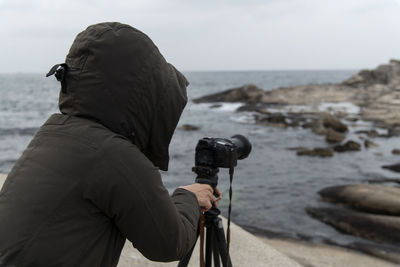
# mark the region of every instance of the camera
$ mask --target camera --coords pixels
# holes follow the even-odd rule
[[[199,140],[196,147],[195,158],[195,166],[193,167],[193,171],[198,174],[196,182],[209,184],[214,188],[217,184],[218,179],[216,175],[220,169],[217,168],[232,168],[237,165],[237,161],[245,158],[250,154],[252,146],[247,138],[241,135],[235,135],[230,138],[232,139],[206,137]]]
[[[241,135],[234,135],[230,139],[206,137],[199,140],[195,152],[195,165],[192,170],[197,174],[196,183],[208,184],[215,189],[218,183],[218,176],[219,168],[229,168],[230,179],[231,185],[229,191],[229,197],[230,201],[228,211],[228,217],[227,240],[225,237],[221,218],[217,217],[221,212],[213,203],[211,209],[206,212],[200,221],[200,263],[204,263],[202,254],[202,250],[204,243],[204,233],[201,229],[207,228],[206,241],[206,247],[205,266],[211,266],[211,260],[213,257],[215,266],[220,266],[220,258],[224,267],[232,267],[232,263],[229,254],[230,232],[230,224],[233,172],[234,168],[237,164],[237,160],[245,159],[250,154],[252,147],[248,139]],[[192,250],[180,261],[178,267],[187,267],[194,248],[194,245]]]

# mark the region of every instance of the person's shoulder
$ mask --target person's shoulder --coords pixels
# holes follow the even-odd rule
[[[120,135],[115,134],[103,142],[102,147],[103,153],[104,151],[104,156],[108,157],[115,163],[119,164],[128,165],[134,167],[146,168],[150,170],[159,171],[153,164],[135,144],[125,137]]]

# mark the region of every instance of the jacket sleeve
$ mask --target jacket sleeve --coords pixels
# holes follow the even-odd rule
[[[96,166],[96,172],[87,188],[86,196],[113,221],[121,232],[146,258],[156,261],[172,261],[182,259],[193,246],[197,236],[198,223],[201,212],[196,196],[191,192],[184,189],[176,189],[171,198],[163,185],[159,171],[134,145],[123,139],[113,138],[112,144],[103,149]]]

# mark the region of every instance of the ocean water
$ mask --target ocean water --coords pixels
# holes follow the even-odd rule
[[[305,146],[310,147],[325,146],[324,137],[313,135],[310,130],[299,128],[291,128],[285,129],[255,125],[251,119],[251,114],[234,113],[239,104],[224,104],[218,108],[210,108],[210,104],[193,104],[189,100],[170,145],[170,164],[168,172],[162,172],[164,184],[170,192],[178,186],[193,183],[195,176],[191,171],[194,161],[194,150],[198,140],[204,136],[228,138],[235,134],[242,134],[248,137],[254,147],[248,158],[239,162],[234,174],[233,189],[232,220],[247,229],[260,234],[284,236],[320,242],[332,242],[340,244],[347,244],[361,239],[340,233],[329,226],[309,217],[303,209],[308,206],[330,206],[323,203],[317,193],[322,188],[335,185],[366,182],[368,179],[395,178],[396,175],[386,170],[381,169],[381,165],[399,162],[390,152],[395,147],[400,148],[400,138],[385,139],[381,138],[373,139],[380,147],[350,153],[336,154],[331,158],[298,157],[294,151],[288,151],[287,147]],[[57,103],[60,85],[53,77],[45,79],[44,74],[0,74],[0,173],[8,173],[36,131],[52,113],[58,112]],[[268,71],[246,72],[185,72],[190,84],[188,92],[189,99],[250,83],[254,84],[266,90],[281,87],[308,84],[340,82],[353,74],[358,70],[346,70],[342,71]],[[219,187],[224,196],[220,206],[223,215],[227,215],[228,195],[228,174],[226,169],[221,169],[219,176]],[[184,131],[178,128],[184,124],[192,124],[201,128],[196,131]],[[360,122],[351,129],[368,129],[372,126],[367,122]],[[361,142],[358,136],[350,134],[348,138]]]

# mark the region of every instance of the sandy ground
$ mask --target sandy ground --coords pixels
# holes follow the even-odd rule
[[[323,245],[316,245],[290,240],[274,239],[270,239],[263,237],[254,236],[233,223],[232,230],[231,255],[233,266],[249,266],[253,267],[262,266],[284,267],[289,266],[305,266],[310,267],[329,266],[374,267],[399,266],[383,260],[350,250],[333,246]],[[123,249],[118,267],[139,266],[177,266],[177,262],[167,263],[161,263],[151,262],[144,258],[137,250],[133,248],[129,242],[126,242],[124,249]],[[189,266],[199,266],[198,246],[194,252],[190,262]],[[0,174],[0,188],[4,182],[6,175]],[[224,229],[226,229],[226,221],[224,218]]]

